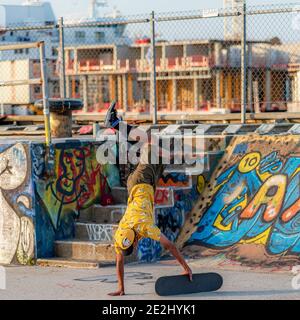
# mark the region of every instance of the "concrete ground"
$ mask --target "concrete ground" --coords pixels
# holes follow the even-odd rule
[[[0,300],[13,299],[13,300],[26,299],[32,300],[37,299],[47,300],[58,299],[85,299],[89,300],[128,299],[136,300],[141,299],[168,299],[156,296],[154,289],[155,280],[160,276],[181,273],[181,268],[173,261],[164,261],[152,264],[135,264],[127,265],[125,269],[125,276],[126,296],[109,298],[106,294],[117,289],[114,265],[97,269],[79,269],[44,267],[32,266],[34,267],[10,266],[6,267],[6,290],[0,290]],[[201,272],[218,272],[224,277],[224,286],[217,292],[170,297],[170,299],[197,299],[201,300],[210,299],[226,300],[237,299],[300,299],[300,290],[293,289],[291,282],[294,276],[291,272],[271,272],[267,270],[261,270],[257,272],[249,270],[242,272],[239,268],[228,270],[217,269],[210,267],[205,269],[197,260],[191,260],[190,265],[194,273]]]

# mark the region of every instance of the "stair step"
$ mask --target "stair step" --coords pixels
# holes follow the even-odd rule
[[[78,220],[81,221],[93,221],[93,206],[92,206],[87,209],[80,210],[80,214]]]
[[[85,241],[75,239],[71,240],[63,240],[55,241],[55,249],[56,257],[74,260],[82,260],[91,262],[100,261],[100,262],[107,261],[115,261],[116,256],[114,246],[112,242]],[[136,253],[135,253],[128,257],[126,257],[125,261],[128,262],[136,261]]]
[[[38,266],[47,267],[61,267],[66,268],[87,269],[97,269],[101,267],[110,266],[115,264],[115,261],[104,261],[106,262],[92,261],[78,260],[59,258],[49,258],[45,259],[37,259],[37,264]]]
[[[97,223],[118,224],[122,218],[126,210],[127,205],[123,204],[124,205],[116,205],[108,206],[94,205],[93,208],[92,221],[96,222]]]
[[[55,241],[55,248],[56,256],[61,258],[65,258],[78,260],[95,261],[101,261],[114,260],[115,258],[114,246],[113,246],[112,242],[103,243],[105,242],[99,242],[85,241],[77,239],[72,239],[74,240],[69,240]]]
[[[127,204],[128,196],[127,188],[121,187],[114,187],[113,189],[112,187],[111,193],[115,204]]]
[[[118,227],[118,224],[110,224],[94,223],[86,222],[88,223],[81,222],[77,222],[75,225],[75,235],[76,239],[94,241],[109,242],[113,241],[113,237]]]

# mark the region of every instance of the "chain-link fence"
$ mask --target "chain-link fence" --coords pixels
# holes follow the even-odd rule
[[[300,58],[298,53],[300,48],[300,4],[257,6],[246,6],[240,1],[228,1],[229,5],[221,9],[203,10],[197,11],[129,16],[115,16],[103,18],[87,19],[79,22],[61,19],[57,21],[45,21],[39,24],[10,25],[0,29],[0,45],[11,43],[45,41],[48,73],[49,96],[53,98],[63,97],[83,99],[84,105],[83,113],[104,113],[111,101],[116,100],[119,110],[128,113],[151,114],[154,123],[157,119],[157,114],[181,114],[189,113],[200,114],[204,112],[214,114],[241,113],[241,122],[245,121],[247,113],[276,112],[300,112]],[[17,80],[17,77],[39,77],[40,70],[38,57],[30,49],[9,51],[0,54],[0,81]],[[41,98],[41,87],[37,84],[30,84],[26,89],[26,94],[18,94],[12,89],[11,95],[0,95],[1,112],[41,113],[32,107],[35,101]]]

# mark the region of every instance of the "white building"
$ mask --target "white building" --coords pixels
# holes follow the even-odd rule
[[[49,71],[49,85],[50,97],[57,97],[59,94],[59,80],[55,73],[55,69],[58,57],[59,37],[59,32],[57,26],[57,19],[52,8],[51,3],[39,0],[28,0],[21,5],[5,4],[0,4],[0,46],[17,43],[45,41],[46,45],[46,57],[48,61]],[[65,28],[65,44],[73,46],[111,44],[124,44],[129,43],[129,39],[124,36],[125,25],[109,24],[109,25],[84,28],[78,27]],[[20,49],[11,51],[0,51],[0,83],[4,81],[19,80],[25,80],[16,76],[15,70],[25,65],[27,66],[22,75],[37,73],[36,66],[39,60],[39,51],[36,49]],[[108,7],[107,1],[90,0],[88,13],[79,17],[72,17],[72,13],[64,22],[66,26],[71,24],[119,21],[121,17],[120,13],[115,8],[112,12],[108,11],[99,17],[98,8]],[[31,104],[41,96],[40,87],[36,86],[21,86],[17,90],[12,87],[0,88],[0,104],[9,105],[14,105],[19,103],[26,104]],[[27,27],[38,26],[49,26],[49,29],[24,30],[15,30],[19,27]],[[26,92],[26,94],[16,94],[19,92]],[[1,32],[1,30],[8,29]]]
[[[58,23],[52,8],[51,3],[38,0],[27,0],[23,5],[0,4],[0,28],[10,28],[32,26],[54,26]],[[125,25],[108,25],[106,26],[83,28],[65,28],[65,43],[69,45],[98,44],[124,44],[129,42],[129,39],[124,36]],[[0,32],[0,45],[24,42],[35,42],[43,40],[46,42],[46,56],[50,59],[57,59],[57,50],[59,39],[58,29],[54,27],[44,30],[13,30]],[[98,7],[103,7],[107,5],[105,1],[90,0],[90,3],[88,15],[78,18],[65,20],[65,25],[77,23],[102,22],[116,20],[117,22],[120,18],[120,14],[115,8],[112,12],[100,17],[98,15]],[[37,50],[31,49],[17,50],[13,52],[0,52],[0,60],[26,59],[24,58],[35,59],[39,58]]]

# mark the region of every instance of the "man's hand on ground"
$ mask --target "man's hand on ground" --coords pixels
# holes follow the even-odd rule
[[[193,279],[192,271],[188,266],[183,273],[181,274],[186,275],[188,276],[190,281],[193,281],[192,277]]]
[[[125,295],[125,294],[124,290],[118,290],[118,291],[107,294],[110,296],[121,296]]]
[[[187,275],[188,276],[190,281],[192,281],[192,272],[183,257],[178,250],[175,245],[162,234],[161,233],[160,241],[161,245],[166,249],[170,251],[170,252],[177,260],[180,263],[184,270],[183,275]]]

